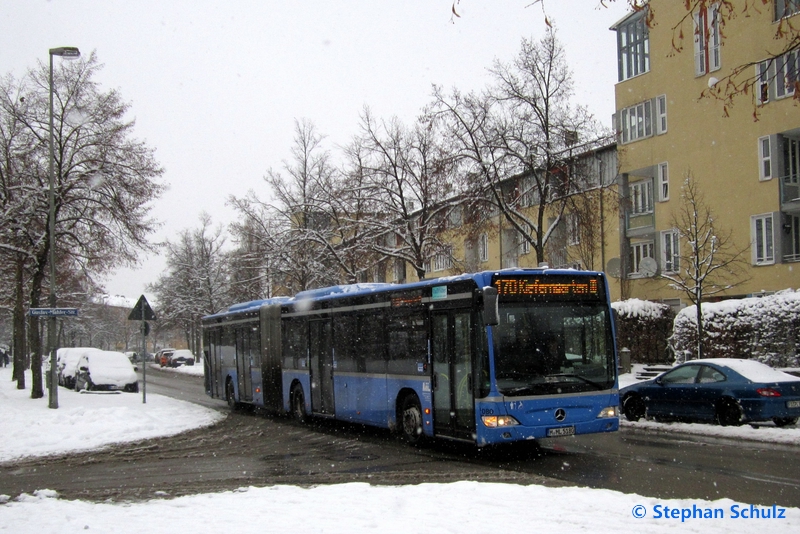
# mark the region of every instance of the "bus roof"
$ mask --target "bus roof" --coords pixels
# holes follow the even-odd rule
[[[390,283],[362,283],[333,286],[303,291],[298,293],[293,297],[276,297],[235,304],[220,312],[202,317],[202,321],[216,319],[247,312],[257,312],[262,306],[278,304],[288,304],[299,301],[359,296],[390,291],[402,291],[461,281],[473,280],[480,286],[489,284],[492,276],[499,274],[568,274],[595,275],[602,274],[594,271],[579,271],[574,269],[522,268],[507,268],[507,269],[469,273],[445,277],[426,279],[420,281],[400,284]]]

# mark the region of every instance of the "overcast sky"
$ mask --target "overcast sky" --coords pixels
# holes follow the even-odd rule
[[[209,212],[215,224],[227,224],[237,217],[225,203],[229,195],[243,196],[251,188],[268,197],[263,178],[269,168],[279,169],[289,157],[295,118],[312,120],[333,153],[356,133],[360,111],[368,105],[376,117],[411,122],[430,98],[432,84],[464,91],[479,90],[488,83],[487,70],[495,59],[510,61],[518,51],[521,37],[540,39],[546,28],[541,7],[530,0],[462,0],[455,6],[460,18],[451,15],[452,0],[343,0],[294,2],[265,0],[0,0],[0,74],[11,73],[18,77],[39,61],[46,63],[50,47],[77,46],[85,56],[94,50],[104,66],[97,79],[104,89],[118,88],[136,120],[135,135],[156,150],[169,190],[153,207],[153,216],[163,224],[154,241],[174,238],[181,229],[198,227],[200,212]],[[599,0],[546,0],[547,14],[564,46],[576,83],[576,102],[584,104],[605,125],[610,126],[616,79],[615,34],[608,28],[625,15],[627,2],[619,0],[602,9]],[[145,291],[145,285],[156,280],[164,268],[163,258],[143,256],[139,270],[122,269],[106,282],[108,293],[136,298]]]

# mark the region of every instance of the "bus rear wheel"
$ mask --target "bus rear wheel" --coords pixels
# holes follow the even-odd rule
[[[420,403],[416,395],[410,394],[403,399],[401,410],[400,430],[403,440],[411,444],[419,444],[423,438],[422,413]]]
[[[295,384],[291,390],[291,412],[294,419],[299,422],[302,423],[306,422],[307,416],[303,391],[302,386]]]
[[[229,380],[226,385],[226,400],[229,407],[234,412],[239,406],[235,399],[235,393],[233,383]]]

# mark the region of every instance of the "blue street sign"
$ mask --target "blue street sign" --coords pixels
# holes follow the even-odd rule
[[[54,316],[58,317],[63,316],[78,316],[78,308],[32,308],[28,311],[30,316],[43,317],[50,317]]]

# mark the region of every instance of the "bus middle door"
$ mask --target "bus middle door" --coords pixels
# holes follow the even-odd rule
[[[312,412],[317,414],[334,415],[333,370],[332,332],[331,319],[309,321],[309,344],[311,376],[311,404]]]
[[[472,440],[475,427],[474,402],[472,382],[472,365],[473,341],[471,323],[471,315],[469,311],[452,310],[432,313],[431,319],[432,329],[431,349],[432,353],[433,375],[434,434]]]

